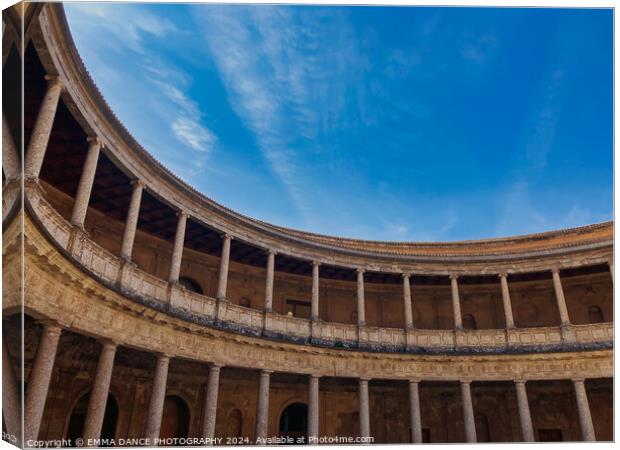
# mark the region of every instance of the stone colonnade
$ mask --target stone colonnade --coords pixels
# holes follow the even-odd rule
[[[25,403],[25,442],[37,439],[62,327],[53,321],[42,321],[43,331],[32,367]],[[103,339],[82,435],[86,439],[96,439],[100,436],[117,346],[115,342]],[[153,443],[159,437],[171,355],[158,354],[143,435]],[[221,365],[212,364],[209,369],[206,394],[203,410],[202,438],[214,438]],[[264,439],[268,437],[269,402],[271,370],[260,370],[257,396],[256,439]],[[583,378],[572,378],[583,441],[595,441],[594,428]],[[534,442],[534,432],[526,388],[526,380],[514,380],[522,437],[523,442]],[[320,375],[308,374],[308,438],[320,437],[319,403]],[[422,379],[411,379],[409,383],[410,422],[412,443],[422,442],[422,418],[420,410],[419,385]],[[462,379],[460,383],[466,442],[476,442],[476,431],[471,389],[472,379]],[[372,426],[370,422],[369,378],[360,378],[358,382],[359,406],[359,437],[372,437]],[[10,395],[4,412],[12,410]],[[12,419],[12,415],[7,415],[7,425]]]

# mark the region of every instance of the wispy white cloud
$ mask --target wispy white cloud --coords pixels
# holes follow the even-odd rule
[[[525,156],[530,166],[529,168],[534,171],[539,172],[546,168],[549,154],[553,147],[558,120],[559,108],[556,104],[556,100],[559,90],[561,89],[564,72],[560,69],[555,69],[551,75],[551,78],[545,90],[541,107],[536,111],[529,138],[525,146]]]
[[[113,35],[119,43],[138,53],[144,53],[143,41],[146,34],[157,37],[162,37],[171,32],[178,31],[174,23],[164,17],[151,13],[142,8],[138,9],[133,5],[122,5],[110,3],[77,2],[70,4],[70,8],[84,17],[97,21],[96,26],[104,29]]]
[[[464,38],[464,43],[461,48],[461,55],[464,60],[477,64],[484,64],[494,50],[498,47],[497,37],[493,34],[484,34],[480,36],[470,36],[466,34]]]
[[[226,87],[232,107],[254,136],[258,146],[273,171],[286,188],[297,209],[309,223],[312,212],[308,202],[308,193],[300,190],[305,167],[297,167],[303,152],[312,148],[310,144],[325,127],[332,126],[343,106],[346,89],[341,89],[341,83],[352,81],[345,76],[359,63],[353,34],[344,17],[331,13],[328,17],[309,13],[300,8],[262,6],[258,7],[230,7],[214,5],[197,11],[197,19],[204,25],[206,42]]]

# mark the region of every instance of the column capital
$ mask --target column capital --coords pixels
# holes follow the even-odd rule
[[[225,365],[217,363],[213,363],[209,366],[209,370],[212,371],[220,371],[224,366]]]
[[[366,270],[363,268],[358,268],[360,267],[356,268],[356,271],[358,275],[361,274],[363,275],[364,274]]]
[[[499,278],[507,278],[508,274],[507,271],[503,270],[505,271],[501,271],[497,274]]]
[[[422,380],[418,378],[413,378],[408,380],[409,384],[419,384]]]
[[[370,381],[373,378],[365,377],[360,377],[359,380],[361,382],[366,382],[366,383]]]
[[[278,253],[278,251],[273,249],[266,249],[265,252],[266,254],[271,255],[272,255],[276,256]]]
[[[99,147],[100,150],[103,145],[102,140],[96,135],[89,135],[86,140],[91,146],[95,145]]]
[[[525,385],[527,381],[527,380],[519,378],[520,379],[516,379],[512,381],[516,384],[521,384]]]
[[[105,338],[104,338],[100,340],[101,347],[102,345],[102,350],[111,349],[115,349],[117,348],[119,344],[118,342],[111,339]]]
[[[143,188],[145,184],[144,181],[138,178],[134,179],[130,182],[130,184],[131,186],[135,188],[136,187],[141,187]]]
[[[410,278],[412,274],[411,271],[403,271],[402,273],[401,271],[401,276],[403,279],[408,278]]]
[[[180,218],[183,217],[187,218],[190,215],[184,210],[179,210],[176,212],[176,216]]]
[[[450,279],[453,280],[457,280],[459,276],[458,274],[454,273],[450,273],[449,276]]]
[[[472,381],[471,379],[465,379],[463,380],[459,380],[461,385],[471,385]]]
[[[550,269],[552,273],[556,273],[559,274],[560,270],[559,266],[552,266],[554,267],[550,267],[552,268]]]
[[[45,74],[44,78],[48,83],[49,86],[59,86],[64,89],[64,84],[58,75]]]
[[[45,333],[52,334],[57,334],[59,335],[62,331],[64,327],[58,322],[52,319],[43,319],[35,321],[43,327]]]
[[[174,356],[170,354],[166,353],[156,353],[157,360],[158,362],[162,361],[170,361]]]
[[[309,374],[308,373],[309,378],[314,379],[319,379],[323,376],[316,374],[311,374],[313,373]]]
[[[571,381],[574,383],[583,383],[585,382],[585,378],[571,378]]]
[[[234,238],[231,234],[226,232],[221,234],[221,238],[224,240],[228,240],[232,241]]]
[[[317,261],[313,260],[312,263],[313,266],[320,267],[322,263],[319,261]]]
[[[269,375],[275,372],[272,370],[265,369],[261,369],[260,372],[261,375]]]

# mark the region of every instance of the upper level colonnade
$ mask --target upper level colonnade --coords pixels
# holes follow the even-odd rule
[[[110,110],[88,74],[73,44],[61,4],[45,4],[29,32],[23,55],[28,86],[24,100],[24,168],[26,202],[32,215],[70,255],[85,264],[85,249],[98,254],[117,269],[113,275],[102,273],[99,277],[122,290],[165,300],[169,307],[193,312],[197,308],[216,323],[239,322],[265,336],[293,335],[300,339],[314,338],[316,342],[385,342],[398,347],[433,343],[442,348],[469,342],[468,331],[479,330],[473,343],[486,339],[491,347],[532,342],[519,336],[523,329],[542,327],[553,343],[580,342],[580,325],[612,322],[613,225],[609,223],[519,237],[462,242],[425,244],[377,242],[336,238],[282,228],[242,216],[206,198],[170,173],[135,141]],[[10,153],[3,165],[6,183],[16,177]],[[16,136],[14,126],[3,114],[3,136]],[[444,330],[439,343],[422,330]],[[59,237],[65,229],[67,241]]]

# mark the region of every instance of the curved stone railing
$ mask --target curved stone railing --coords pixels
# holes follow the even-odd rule
[[[41,187],[31,184],[26,187],[26,203],[31,213],[51,241],[79,266],[100,282],[134,300],[170,314],[202,324],[241,333],[292,342],[325,346],[390,352],[497,353],[522,352],[532,349],[567,350],[589,348],[610,348],[613,340],[613,323],[605,323],[585,325],[571,325],[568,336],[561,327],[516,328],[512,329],[452,330],[404,329],[375,327],[319,321],[312,321],[271,312],[267,313],[226,302],[218,302],[213,298],[192,292],[176,284],[172,285],[137,268],[134,264],[123,261],[91,240],[84,231],[74,227],[58,213],[45,198]]]

